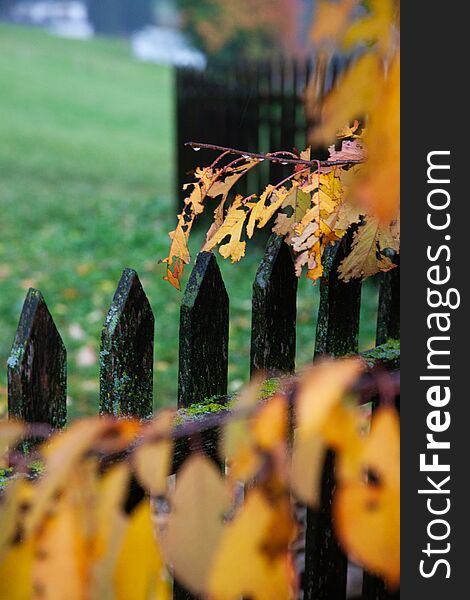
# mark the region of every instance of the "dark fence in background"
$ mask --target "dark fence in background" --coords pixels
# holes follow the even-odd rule
[[[314,70],[314,61],[310,59],[293,59],[279,58],[271,61],[257,62],[242,62],[235,64],[213,64],[203,71],[185,68],[176,68],[176,198],[182,199],[181,185],[191,180],[188,174],[197,166],[210,164],[216,155],[213,151],[201,150],[197,152],[183,145],[188,141],[205,142],[253,152],[305,149],[307,124],[303,104],[304,90]],[[237,184],[236,191],[243,194],[258,192],[268,184],[276,181],[292,172],[281,165],[270,163],[256,168]],[[336,58],[329,63],[324,82],[324,93],[330,88],[338,74],[344,67],[345,59]]]
[[[121,277],[102,330],[100,360],[100,412],[146,418],[152,415],[154,316],[136,272],[127,268]],[[198,255],[182,301],[180,317],[178,406],[184,407],[227,392],[229,316],[229,298],[214,254],[203,252]],[[8,390],[9,414],[33,422],[45,422],[57,428],[66,424],[66,350],[43,297],[38,290],[28,290],[8,365]],[[250,358],[251,372],[263,370],[270,374],[291,372],[295,365],[297,279],[290,250],[279,236],[271,235],[253,285],[251,353]],[[305,545],[304,600],[346,600],[347,562],[332,533],[331,502],[334,489],[333,464],[330,458],[325,467],[320,510],[307,510]],[[343,355],[357,352],[361,295],[361,281],[345,283],[338,279],[337,266],[350,246],[350,236],[328,248],[325,273],[321,280],[315,354]],[[377,327],[377,344],[399,336],[399,277],[396,269],[381,275]],[[380,581],[365,573],[361,600],[384,600],[392,597]],[[217,431],[210,430],[201,438],[205,451],[221,463],[224,459],[217,450]],[[190,452],[189,441],[182,439],[175,461],[176,469]],[[176,584],[174,600],[186,600],[192,596]],[[385,366],[397,368],[396,359],[394,363]]]

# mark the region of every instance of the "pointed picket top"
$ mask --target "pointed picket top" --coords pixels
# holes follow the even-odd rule
[[[7,363],[8,377],[8,402],[9,416],[23,419],[28,422],[46,423],[55,428],[64,427],[66,420],[66,349],[43,297],[39,290],[29,288],[23,307],[9,359]]]
[[[288,247],[280,236],[272,234],[268,241],[265,254],[258,268],[253,285],[251,351],[250,369],[252,374],[257,371],[263,371],[269,376],[273,376],[281,372],[294,372],[295,364],[296,334],[296,315],[297,279],[291,254]]]
[[[178,401],[179,407],[185,407],[216,395],[223,395],[227,393],[228,354],[229,300],[215,256],[209,252],[199,252],[183,296],[180,313]]]
[[[152,415],[153,401],[153,357],[154,335],[154,318],[152,310],[136,272],[131,269],[124,269],[102,329],[100,359],[100,412],[119,416],[130,415],[146,419]]]

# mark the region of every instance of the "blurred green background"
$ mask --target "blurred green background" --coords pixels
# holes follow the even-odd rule
[[[68,401],[70,417],[97,412],[98,403],[98,359],[100,330],[123,267],[132,267],[138,271],[155,314],[155,406],[167,405],[176,402],[179,293],[162,280],[164,269],[157,261],[168,253],[168,231],[174,228],[176,203],[174,190],[173,67],[140,63],[131,57],[127,40],[98,38],[82,41],[53,37],[42,31],[0,24],[0,413],[6,410],[6,362],[27,288],[36,287],[42,291],[68,350]],[[263,249],[253,245],[243,261],[235,266],[219,258],[231,302],[229,391],[236,391],[249,376],[249,332],[251,317],[251,285]],[[316,309],[318,305],[318,288],[301,279],[298,304],[298,365],[312,360]],[[370,347],[374,342],[377,294],[373,280],[364,285],[360,340],[361,348]],[[192,241],[193,257],[203,237],[200,231]]]

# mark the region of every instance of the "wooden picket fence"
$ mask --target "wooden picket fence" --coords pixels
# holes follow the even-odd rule
[[[124,269],[102,329],[100,360],[100,412],[149,418],[153,411],[153,366],[154,316],[136,271]],[[214,253],[201,252],[197,258],[182,299],[180,317],[178,407],[186,407],[214,396],[227,396],[229,316],[229,300]],[[8,403],[10,415],[31,422],[44,422],[58,429],[66,424],[66,350],[41,292],[30,288],[24,304],[8,364]],[[290,250],[280,237],[271,235],[253,284],[251,351],[250,359],[251,373],[261,370],[272,375],[294,371],[295,361],[297,280]],[[315,354],[343,355],[358,352],[358,342],[361,282],[344,283],[338,279],[337,268],[351,243],[349,235],[326,250],[324,275],[321,280]],[[305,600],[341,600],[346,598],[347,561],[332,533],[331,502],[334,485],[332,456],[325,466],[321,510],[307,510],[305,567],[303,590]],[[396,269],[381,275],[377,327],[377,344],[383,344],[388,338],[399,338],[399,273]],[[362,600],[391,598],[382,583],[365,573]],[[224,458],[217,455],[217,430],[208,430],[202,437],[203,450],[221,463]],[[174,467],[176,471],[190,451],[190,440],[182,439],[179,444]],[[175,581],[174,598],[180,600],[193,598]]]
[[[197,154],[183,144],[188,141],[196,141],[220,145],[253,152],[305,149],[307,127],[314,124],[306,121],[303,102],[304,92],[313,70],[313,59],[289,59],[281,57],[272,60],[256,62],[247,61],[225,64],[216,62],[203,71],[189,68],[177,68],[175,85],[176,103],[176,132],[177,144],[176,197],[180,197],[182,185],[188,181],[188,175],[196,166],[210,164],[215,153],[202,149]],[[246,196],[250,191],[263,189],[267,184],[281,179],[289,174],[288,168],[279,164],[265,163],[250,173],[237,184],[237,192]],[[346,63],[346,58],[335,57],[330,63],[325,76],[323,93],[329,89]],[[321,149],[316,149],[316,157],[324,159]]]

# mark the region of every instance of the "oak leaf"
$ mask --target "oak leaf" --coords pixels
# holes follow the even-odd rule
[[[237,262],[244,256],[245,252],[246,242],[240,239],[247,214],[243,197],[239,195],[230,206],[223,222],[211,238],[205,244],[202,249],[204,251],[211,251],[215,246],[223,241],[225,237],[229,236],[229,241],[223,245],[219,247],[220,254],[225,258],[231,257],[232,262]]]
[[[341,264],[338,271],[342,279],[348,281],[353,278],[365,278],[374,274],[380,271],[386,271],[396,267],[389,258],[380,252],[386,248],[391,248],[395,250],[398,248],[397,242],[393,237],[389,225],[381,225],[378,220],[370,217],[354,234],[352,247],[351,251]]]

